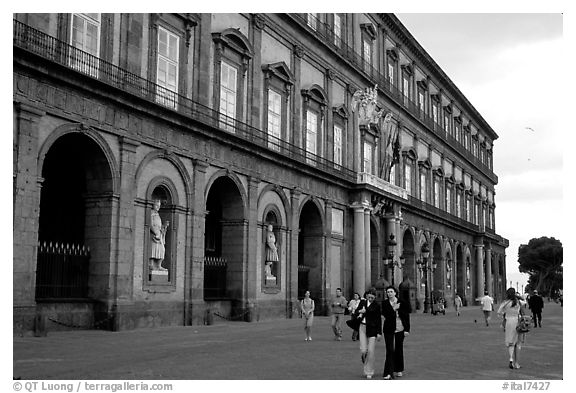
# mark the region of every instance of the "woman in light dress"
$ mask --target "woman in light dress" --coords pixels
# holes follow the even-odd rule
[[[503,323],[505,334],[505,345],[507,346],[509,357],[509,368],[514,369],[520,368],[518,358],[521,347],[525,339],[525,334],[516,332],[516,328],[520,311],[520,308],[525,306],[526,302],[518,296],[514,288],[509,288],[506,292],[506,299],[501,304],[497,312],[499,316],[503,317]]]
[[[305,341],[312,341],[311,335],[310,335],[313,322],[315,303],[314,305],[314,300],[310,298],[310,291],[306,291],[304,297],[301,302],[301,306],[302,316],[305,320],[304,328],[306,335]]]

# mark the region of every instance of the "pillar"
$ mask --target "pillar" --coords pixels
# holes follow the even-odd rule
[[[475,245],[476,251],[476,260],[477,266],[476,264],[477,269],[476,273],[477,277],[476,276],[477,288],[477,292],[476,296],[479,297],[483,296],[484,286],[484,276],[483,261],[484,247],[481,243],[480,245]]]
[[[257,256],[257,244],[262,239],[258,235],[258,187],[260,180],[254,177],[249,177],[248,180],[248,223],[246,241],[247,256],[244,267],[244,283],[243,288],[244,312],[250,309],[251,315],[248,321],[256,321],[252,312],[257,305],[256,297],[258,284],[257,279],[257,269],[261,269],[261,266],[256,266]],[[287,262],[281,259],[279,264],[284,264]]]
[[[291,215],[288,223],[290,234],[290,255],[287,262],[286,269],[286,274],[287,292],[286,296],[289,304],[287,306],[290,311],[290,317],[297,315],[298,310],[298,263],[299,265],[298,256],[299,230],[298,208],[301,193],[300,190],[295,188],[290,191],[290,199]]]
[[[353,283],[354,291],[362,294],[366,291],[365,282],[365,243],[364,239],[365,235],[364,216],[364,205],[360,203],[356,203],[352,205],[353,213],[353,230],[354,234],[353,253]]]
[[[492,268],[492,251],[490,245],[491,244],[488,244],[485,251],[486,261],[486,287],[490,296],[495,297],[495,292],[493,287]]]
[[[364,284],[365,288],[370,288],[372,283],[371,282],[371,250],[370,221],[370,217],[372,209],[365,206],[364,215],[364,248],[365,252],[364,256],[365,264],[365,280]]]

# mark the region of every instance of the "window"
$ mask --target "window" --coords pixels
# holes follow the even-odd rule
[[[478,213],[478,204],[474,203],[474,209],[473,222],[474,224],[478,224],[479,220]]]
[[[78,49],[72,51],[71,55],[70,66],[78,70],[94,77],[98,77],[98,61],[100,41],[100,27],[101,25],[100,14],[96,13],[90,13],[88,14],[73,14],[71,24],[71,46]]]
[[[404,167],[405,177],[404,187],[409,195],[412,195],[412,167],[411,163],[407,162],[406,162]]]
[[[269,148],[278,151],[280,150],[279,142],[281,138],[281,111],[282,107],[281,102],[281,95],[269,88],[268,93],[268,126],[267,128],[269,137],[273,137],[268,139],[268,144]]]
[[[486,227],[486,217],[487,219],[486,212],[486,208],[485,208],[483,209],[482,210],[482,226],[485,227]]]
[[[424,92],[420,91],[418,93],[418,107],[420,112],[423,113],[425,112],[425,97]]]
[[[471,220],[471,208],[470,204],[471,202],[469,198],[466,198],[466,219],[469,223]]]
[[[446,211],[449,213],[451,213],[452,208],[451,203],[451,197],[452,191],[450,187],[446,187]]]
[[[338,125],[334,125],[334,162],[339,165],[342,165],[342,134],[343,128]]]
[[[342,20],[340,15],[338,14],[334,14],[334,44],[339,47],[341,46],[341,42],[342,38],[341,39],[342,33]]]
[[[407,104],[410,98],[410,85],[409,80],[407,76],[404,76],[403,79],[403,92],[404,100],[405,104]]]
[[[398,165],[393,165],[390,171],[390,183],[396,185],[397,185],[396,176],[396,166]]]
[[[487,156],[487,165],[491,170],[492,168],[492,152],[490,151],[488,151]]]
[[[478,147],[476,141],[472,141],[472,145],[473,155],[476,157],[478,157]]]
[[[422,172],[420,174],[420,199],[425,202],[426,202],[426,173]]]
[[[372,56],[372,42],[369,38],[365,38],[363,41],[363,55],[364,67],[365,71],[369,73],[371,72]]]
[[[162,105],[176,109],[176,96],[178,89],[178,72],[179,46],[179,38],[161,27],[159,27],[158,32],[157,69],[157,73],[156,82],[159,87],[156,97],[156,101]]]
[[[432,106],[432,110],[433,120],[435,124],[438,124],[438,108],[437,104],[433,103]]]
[[[364,142],[363,161],[363,172],[365,172],[369,174],[372,174],[372,159],[373,149],[371,144],[367,142]]]
[[[314,30],[318,29],[317,28],[318,13],[307,13],[307,24]]]
[[[220,103],[221,127],[231,132],[234,132],[234,120],[236,116],[237,79],[237,69],[224,61],[221,64]]]
[[[446,134],[450,134],[450,116],[447,114],[445,114],[444,117],[444,129],[446,133]]]
[[[457,193],[456,200],[456,214],[459,219],[461,216],[461,199],[462,197],[460,193]]]
[[[307,109],[306,116],[306,151],[315,155],[317,154],[317,138],[318,122],[318,118],[317,114]]]
[[[440,207],[440,186],[439,181],[440,180],[436,179],[434,181],[434,206],[438,208]]]
[[[460,123],[456,121],[455,124],[455,137],[458,143],[459,142],[460,144],[461,140],[461,128]]]
[[[390,83],[390,85],[394,85],[394,66],[392,63],[388,63],[388,79]]]

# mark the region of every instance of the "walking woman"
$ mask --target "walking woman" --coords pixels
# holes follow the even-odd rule
[[[310,292],[306,290],[304,297],[301,302],[302,317],[305,319],[304,327],[306,335],[305,341],[312,341],[311,334],[310,336],[311,328],[313,323],[314,311],[315,307],[314,300],[310,298]]]
[[[383,301],[382,309],[382,313],[385,319],[383,329],[386,347],[386,357],[383,376],[386,381],[395,377],[402,377],[404,369],[403,342],[405,337],[409,335],[410,327],[410,319],[409,315],[410,309],[409,302],[401,301],[397,298],[397,290],[392,286],[386,287],[386,295],[387,299]]]
[[[349,301],[348,306],[349,313],[352,321],[356,318],[355,312],[357,308],[360,303],[360,295],[356,292],[355,292],[352,299]],[[359,330],[353,330],[352,338],[352,342],[358,340],[359,336]]]
[[[504,320],[505,344],[507,346],[509,357],[509,368],[514,369],[520,368],[518,358],[520,350],[525,338],[525,334],[516,332],[516,327],[518,323],[520,308],[525,306],[526,302],[517,296],[516,290],[513,287],[506,290],[506,298],[499,307],[497,312],[499,316],[502,316]]]
[[[356,316],[360,321],[359,335],[361,356],[362,363],[364,364],[363,371],[364,376],[368,379],[372,379],[374,373],[375,353],[375,342],[381,340],[382,332],[382,321],[380,305],[375,301],[376,295],[375,289],[371,288],[366,294],[366,299],[362,299],[355,312]]]

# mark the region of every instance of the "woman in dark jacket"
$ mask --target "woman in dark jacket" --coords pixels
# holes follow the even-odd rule
[[[356,317],[360,322],[359,334],[360,344],[361,358],[364,365],[363,370],[366,378],[371,379],[374,373],[375,351],[375,340],[381,341],[382,332],[382,323],[381,310],[379,304],[375,301],[376,294],[374,289],[370,289],[366,294],[365,299],[362,300],[356,309]]]
[[[392,377],[401,377],[404,370],[403,343],[405,337],[409,335],[410,327],[410,319],[409,315],[410,309],[409,302],[401,301],[397,298],[397,290],[392,286],[386,287],[386,298],[383,302],[382,307],[382,315],[385,317],[383,330],[386,347],[386,357],[383,375],[384,379],[392,379]]]

